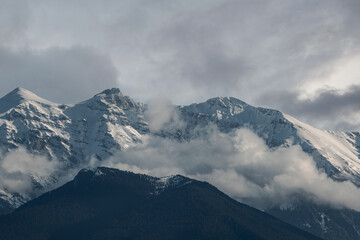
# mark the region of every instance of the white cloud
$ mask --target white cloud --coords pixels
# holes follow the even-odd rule
[[[33,194],[35,181],[41,184],[47,182],[52,174],[59,169],[60,163],[56,159],[50,160],[46,157],[32,154],[28,153],[25,149],[19,148],[7,154],[4,158],[0,160],[0,188],[5,189],[10,192],[15,193],[19,193],[25,196]]]
[[[157,96],[159,97],[154,98],[148,103],[146,112],[145,113],[145,117],[148,123],[149,123],[149,127],[151,131],[156,132],[162,129],[163,130],[170,129],[179,128],[184,124],[180,119],[178,111],[174,105],[165,97]]]
[[[141,144],[133,146],[124,152],[120,152],[115,156],[104,162],[96,164],[159,176],[174,174],[181,174],[198,179],[208,181],[231,196],[256,207],[264,209],[276,205],[286,205],[291,204],[294,197],[298,194],[320,203],[360,210],[360,190],[350,182],[336,182],[317,169],[313,159],[301,150],[300,146],[282,147],[275,149],[269,149],[261,138],[248,129],[240,129],[228,135],[212,129],[205,139],[194,139],[188,142],[179,142],[157,137],[149,137]]]
[[[17,192],[26,197],[34,196],[34,179],[43,184],[54,188],[72,179],[80,168],[87,167],[105,166],[157,176],[164,176],[178,174],[209,182],[236,199],[258,208],[263,209],[274,206],[286,206],[291,205],[297,196],[302,196],[317,203],[328,204],[337,207],[345,207],[360,211],[360,189],[350,182],[336,182],[317,169],[312,157],[302,151],[301,146],[281,147],[274,149],[269,149],[263,140],[250,130],[245,128],[239,129],[234,132],[227,134],[219,132],[216,127],[208,127],[206,137],[193,139],[188,142],[181,142],[165,138],[153,136],[144,137],[143,142],[132,146],[125,151],[119,152],[111,158],[100,162],[94,158],[88,164],[84,164],[73,169],[65,171],[62,165],[56,160],[51,161],[44,157],[27,153],[24,149],[15,150],[6,155],[0,162],[0,188],[12,193]],[[57,176],[57,183],[51,182],[53,176]]]

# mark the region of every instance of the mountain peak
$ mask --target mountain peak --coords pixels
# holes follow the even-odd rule
[[[136,103],[133,99],[128,96],[123,95],[119,88],[111,88],[103,91],[97,94],[92,98],[86,101],[85,102],[85,103],[93,105],[95,101],[97,103],[99,108],[106,108],[110,105],[116,105],[116,106],[121,108],[124,110],[132,108],[138,108],[140,107],[138,103]],[[94,106],[91,107],[94,108]]]
[[[87,168],[81,169],[75,178],[85,178],[88,180],[92,179],[93,178],[97,178],[101,177],[103,178],[108,177],[112,178],[112,176],[120,175],[124,175],[128,173],[128,172],[116,169],[104,167],[99,167],[95,168]]]
[[[118,88],[109,88],[111,89],[106,89],[100,93],[95,95],[96,96],[103,95],[107,96],[112,95],[118,95],[123,96],[123,95],[120,89]]]
[[[103,167],[98,167],[94,168],[87,168],[81,169],[77,175],[77,177],[87,176],[85,177],[89,179],[91,178],[102,177],[107,177],[114,178],[114,176],[140,176],[143,178],[149,177],[150,178],[154,181],[166,183],[165,182],[171,183],[185,181],[191,180],[191,179],[181,175],[174,175],[162,177],[158,178],[159,177],[153,177],[143,174],[135,173],[128,171],[120,170],[115,168]]]
[[[194,182],[194,180],[180,175],[176,175],[158,178],[143,174],[138,174],[131,172],[112,168],[102,167],[96,167],[98,168],[91,169],[87,168],[80,170],[74,180],[78,186],[88,186],[92,183],[113,184],[124,186],[126,185],[130,187],[130,184],[139,184],[140,188],[134,191],[138,191],[143,188],[143,194],[158,195],[167,190],[167,189],[178,188],[188,184]]]
[[[8,110],[13,107],[15,107],[20,104],[29,101],[34,101],[40,103],[49,105],[53,104],[55,104],[51,102],[38,96],[32,92],[23,88],[19,87],[18,87],[0,99],[0,113],[6,112]]]
[[[217,105],[225,107],[228,107],[232,105],[239,105],[243,106],[248,105],[248,104],[236,98],[230,97],[217,97],[209,99],[206,102],[211,105]]]

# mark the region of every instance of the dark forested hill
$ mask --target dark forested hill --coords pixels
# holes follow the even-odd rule
[[[61,187],[27,203],[9,215],[0,216],[0,225],[1,239],[132,239],[257,239],[293,239],[318,239],[311,235],[287,224],[267,214],[233,200],[208,183],[194,180],[179,175],[165,178],[158,178],[107,168],[98,168],[94,170],[83,170],[70,182]]]

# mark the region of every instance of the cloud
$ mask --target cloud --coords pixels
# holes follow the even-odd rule
[[[52,48],[37,51],[29,49],[16,50],[10,50],[0,47],[0,73],[2,81],[2,86],[0,94],[4,95],[8,92],[19,86],[34,92],[40,96],[55,102],[64,103],[74,103],[87,99],[106,88],[112,87],[117,85],[117,71],[112,62],[106,55],[100,54],[92,48],[78,46],[69,48]]]
[[[25,37],[29,19],[29,8],[27,0],[0,0],[0,6],[1,4],[0,13],[0,45],[5,46],[11,48],[24,44],[26,37]]]
[[[52,1],[35,1],[27,1],[29,18],[25,35],[26,41],[24,45],[32,49],[44,49],[56,47],[67,48],[80,45],[88,46],[110,56],[120,75],[119,80],[122,90],[132,96],[139,98],[143,101],[148,100],[156,95],[159,88],[152,84],[152,78],[157,69],[152,68],[148,61],[144,47],[148,40],[147,38],[150,32],[167,22],[175,15],[180,12],[205,6],[220,0],[175,0],[171,1],[161,0],[125,0],[121,1],[111,0],[104,1],[88,0],[82,0],[69,2],[56,0]]]
[[[313,159],[301,150],[300,146],[282,147],[275,149],[269,149],[263,140],[250,130],[243,128],[229,134],[223,134],[214,127],[208,129],[207,137],[194,139],[188,142],[182,142],[151,136],[145,138],[143,143],[131,147],[124,152],[120,152],[105,162],[96,163],[101,165],[159,176],[174,174],[181,174],[198,179],[208,181],[226,193],[240,201],[245,202],[253,206],[263,209],[277,205],[285,206],[293,204],[294,197],[300,195],[318,203],[327,204],[337,207],[346,207],[360,211],[360,204],[358,200],[360,196],[360,190],[350,182],[337,182],[331,179],[324,173],[317,169]]]
[[[209,126],[202,131],[206,131],[205,137],[198,137],[186,142],[150,135],[144,136],[143,142],[132,145],[125,151],[121,151],[108,159],[100,161],[94,158],[88,163],[84,163],[80,166],[76,166],[70,169],[54,159],[50,161],[45,157],[31,154],[21,148],[8,153],[0,162],[0,189],[10,193],[18,193],[27,198],[31,198],[44,191],[53,189],[72,179],[81,168],[103,166],[111,167],[158,176],[166,176],[174,174],[181,174],[193,178],[209,182],[236,199],[258,208],[265,209],[276,206],[286,207],[295,204],[298,195],[316,203],[330,205],[337,208],[344,207],[360,211],[360,189],[349,181],[339,182],[332,180],[323,172],[318,170],[311,156],[302,151],[300,146],[269,148],[264,141],[253,132],[245,127],[226,134],[221,132],[214,126]],[[46,188],[37,189],[38,183]]]
[[[344,90],[332,89],[323,89],[318,91],[313,98],[307,98],[305,99],[301,98],[299,93],[287,91],[281,92],[275,91],[264,95],[260,101],[265,102],[272,102],[272,104],[278,105],[281,110],[300,118],[317,126],[346,131],[358,131],[360,124],[360,85],[354,85]]]
[[[170,94],[204,98],[208,96],[221,95],[231,95],[248,101],[270,90],[283,89],[297,91],[307,83],[316,80],[321,82],[333,73],[333,69],[340,59],[355,55],[359,53],[357,45],[360,33],[357,29],[349,27],[358,16],[352,8],[358,9],[359,5],[357,1],[287,1],[225,1],[206,8],[181,14],[157,31],[153,32],[147,50],[159,72],[157,85],[175,89]],[[169,86],[187,85],[186,89],[180,86],[181,92],[177,89]]]
[[[46,1],[0,0],[0,45],[1,49],[0,64],[2,87],[0,91],[2,95],[20,85],[54,101],[73,102],[83,100],[108,87],[120,86],[123,91],[141,101],[147,101],[160,93],[178,104],[186,104],[217,96],[233,96],[248,102],[278,108],[283,107],[273,96],[264,101],[261,96],[279,89],[278,94],[292,93],[301,96],[304,91],[313,93],[327,86],[342,88],[358,83],[358,78],[352,73],[338,75],[335,70],[350,58],[356,69],[360,51],[359,47],[360,31],[356,24],[359,20],[360,1],[354,0],[285,1],[277,0],[239,0],[185,0],[165,1],[161,0],[87,1]],[[338,128],[350,123],[339,121]],[[71,65],[73,59],[78,62]],[[328,128],[334,127],[329,123]],[[79,93],[78,88],[84,90]]]
[[[183,122],[181,120],[177,109],[167,98],[159,96],[159,97],[154,98],[148,103],[147,108],[145,112],[145,120],[149,123],[149,127],[151,131],[156,132],[160,130],[173,129],[175,128],[178,129],[183,126]]]
[[[0,188],[7,191],[11,193],[18,193],[26,197],[33,196],[36,191],[36,184],[39,184],[45,186],[51,183],[52,174],[58,170],[61,164],[55,159],[49,160],[44,156],[36,155],[29,153],[23,148],[19,148],[7,154],[4,158],[0,160]]]

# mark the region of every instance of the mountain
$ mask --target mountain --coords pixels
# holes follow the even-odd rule
[[[135,103],[131,98],[122,95],[119,89],[108,89],[88,100],[74,105],[66,105],[53,103],[45,100],[22,88],[17,88],[0,99],[0,150],[3,156],[15,149],[23,147],[32,154],[44,155],[63,164],[63,171],[85,163],[93,157],[100,159],[104,159],[112,155],[114,151],[126,149],[129,144],[140,141],[141,135],[148,131],[147,126],[143,119],[143,104]],[[30,199],[12,192],[6,189],[0,189],[0,213],[7,213]],[[57,174],[49,181],[45,180],[40,181],[38,176],[31,176],[34,185],[38,188],[46,188],[56,182]]]
[[[341,210],[323,205],[316,205],[300,198],[293,207],[285,210],[278,207],[274,207],[266,210],[266,212],[294,226],[297,226],[302,229],[325,239],[359,239],[360,214],[354,210],[346,209]]]
[[[148,124],[143,115],[148,106],[136,102],[129,97],[123,95],[119,89],[108,89],[81,103],[69,105],[51,103],[22,88],[17,88],[0,99],[0,149],[6,152],[12,149],[23,146],[31,152],[45,154],[50,157],[65,161],[70,165],[86,161],[93,156],[99,159],[104,159],[112,155],[116,151],[125,149],[132,143],[141,141],[143,135],[151,133]],[[292,139],[291,145],[299,144],[304,151],[312,155],[318,167],[334,178],[341,180],[349,179],[358,185],[360,173],[360,162],[358,161],[360,153],[360,132],[338,132],[322,130],[312,127],[276,110],[255,107],[235,98],[224,98],[220,97],[207,100],[202,103],[176,107],[180,113],[181,119],[185,124],[178,129],[171,130],[163,129],[154,134],[188,140],[194,137],[193,129],[213,123],[217,125],[221,131],[226,132],[246,126],[252,129],[265,140],[269,147],[276,147],[288,143],[288,139]]]
[[[32,152],[46,154],[50,157],[67,161],[71,164],[75,164],[93,155],[99,158],[105,158],[109,156],[114,149],[125,149],[129,143],[139,141],[143,132],[147,131],[146,124],[143,119],[143,105],[134,102],[131,98],[122,95],[119,89],[110,89],[96,95],[92,98],[86,101],[73,105],[62,105],[49,102],[24,89],[18,88],[0,99],[0,119],[1,147],[7,150],[23,146]]]
[[[178,175],[170,177],[158,178],[102,167],[93,170],[87,169],[81,170],[75,178],[61,187],[45,194],[27,203],[12,213],[0,217],[0,230],[2,239],[138,239],[269,239],[279,240],[284,239],[320,239],[312,235],[289,225],[265,213],[235,201],[206,182],[201,182]]]
[[[249,127],[256,133],[265,140],[268,146],[272,148],[285,144],[290,145],[300,145],[303,151],[312,155],[319,169],[323,170],[330,176],[338,180],[350,180],[359,186],[360,166],[359,156],[360,154],[360,132],[339,132],[323,130],[315,128],[279,111],[265,108],[251,106],[235,98],[214,98],[202,103],[179,107],[183,119],[185,119],[186,129],[192,129],[200,125],[204,126],[210,123],[215,123],[222,132],[229,132],[240,127]]]
[[[47,156],[51,161],[61,163],[61,167],[45,178],[34,173],[29,173],[33,188],[30,194],[0,186],[0,214],[9,212],[45,191],[53,188],[59,184],[59,179],[70,171],[89,165],[93,159],[105,160],[119,151],[124,151],[134,144],[142,142],[147,136],[156,136],[175,140],[181,142],[187,142],[201,138],[206,138],[206,130],[209,125],[214,125],[225,134],[229,134],[235,130],[244,127],[249,128],[265,141],[270,149],[299,145],[303,151],[312,156],[319,171],[323,172],[336,181],[343,181],[348,180],[360,187],[360,132],[339,132],[323,130],[315,128],[279,111],[275,110],[252,106],[238,99],[229,97],[219,97],[210,99],[202,103],[197,103],[186,106],[174,106],[178,119],[171,119],[159,129],[152,129],[147,116],[150,106],[135,101],[130,97],[123,95],[119,89],[115,88],[106,90],[85,101],[75,104],[59,104],[48,101],[22,88],[17,88],[0,99],[0,150],[2,159],[18,149],[25,149],[30,153],[36,156]],[[324,209],[317,203],[309,202],[304,208],[302,203],[298,203],[298,208],[304,209],[312,219],[304,219],[304,215],[290,209],[277,208],[267,210],[272,214],[305,230],[315,233],[320,236],[328,235],[331,231],[323,226],[321,219]],[[331,222],[335,222],[338,227],[336,231],[346,237],[349,228],[341,226],[351,226],[356,236],[347,238],[352,239],[360,238],[360,226],[357,221],[358,212],[345,213],[346,209],[336,208],[337,215],[332,214]],[[172,124],[178,120],[182,124]],[[334,207],[328,207],[332,211]],[[311,220],[313,224],[307,224]]]
[[[0,99],[0,112],[5,112],[12,108],[29,101],[36,102],[40,104],[51,105],[55,104],[51,102],[42,98],[31,92],[25,89],[21,88],[17,88],[12,91]]]

